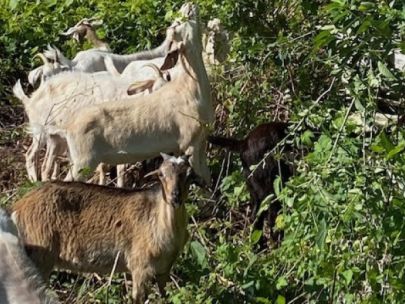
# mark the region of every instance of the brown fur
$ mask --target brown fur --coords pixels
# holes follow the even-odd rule
[[[184,161],[180,164],[172,161],[181,159],[172,157],[162,164],[158,171],[161,184],[146,190],[127,190],[74,182],[70,183],[57,182],[47,183],[29,193],[13,206],[13,212],[30,256],[47,279],[53,267],[82,272],[110,273],[118,253],[119,255],[116,272],[131,272],[133,280],[133,297],[136,303],[141,303],[144,296],[144,285],[146,280],[155,277],[162,292],[168,278],[171,267],[184,245],[188,237],[186,229],[187,219],[184,202],[187,195],[186,172],[187,168]]]

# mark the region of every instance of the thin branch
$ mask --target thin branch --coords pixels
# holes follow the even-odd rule
[[[108,286],[111,286],[112,278],[115,272],[117,265],[120,254],[120,252],[119,250],[114,261],[113,267],[108,281]]]
[[[338,133],[331,151],[327,161],[327,163],[329,163],[336,148],[341,134],[344,127],[348,119],[348,117],[353,106],[355,101],[355,98],[353,98],[351,103],[345,115],[344,120],[340,128]]]
[[[259,166],[263,164],[268,156],[274,153],[276,149],[285,143],[287,139],[288,138],[296,132],[302,125],[305,120],[309,114],[320,102],[323,98],[325,96],[330,92],[335,82],[336,78],[334,77],[332,80],[330,85],[327,90],[324,91],[315,101],[307,111],[302,119],[295,125],[294,129],[290,132],[280,141],[275,145],[275,147],[265,154],[261,161],[255,165],[255,167],[249,175],[248,178],[251,178],[253,174]]]

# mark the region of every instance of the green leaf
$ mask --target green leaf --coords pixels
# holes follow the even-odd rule
[[[318,232],[316,236],[316,243],[318,247],[318,248],[323,249],[324,246],[327,233],[327,228],[325,219],[323,218],[320,223],[318,227]]]
[[[274,191],[277,197],[280,195],[281,189],[281,180],[280,176],[276,176],[278,177],[273,181],[273,185]]]
[[[283,276],[282,276],[277,279],[276,286],[277,290],[279,290],[283,288],[284,287],[288,286],[288,284],[287,279]]]
[[[389,152],[386,157],[387,159],[388,160],[392,158],[396,155],[404,150],[405,146],[405,142],[401,142],[401,143],[391,150]]]
[[[301,135],[301,139],[302,143],[303,143],[308,146],[311,146],[313,143],[312,139],[314,138],[314,135],[312,131],[308,130],[307,130]]]
[[[17,6],[19,2],[19,0],[10,0],[9,2],[9,6],[11,10],[14,10]]]
[[[363,12],[373,9],[375,7],[375,3],[369,2],[361,2],[361,3],[358,9]]]
[[[274,198],[274,194],[270,194],[261,202],[260,207],[257,213],[257,217],[261,215],[264,211],[267,211],[273,198]]]
[[[251,235],[251,240],[252,244],[257,244],[260,239],[262,235],[262,231],[260,230],[254,230],[252,234]]]
[[[384,131],[380,134],[379,138],[382,146],[386,151],[387,152],[389,152],[394,149],[395,146],[393,144],[389,138]]]
[[[263,297],[256,297],[255,299],[255,303],[267,304],[271,304],[273,302],[268,299]]]
[[[342,273],[343,277],[345,278],[346,284],[347,285],[349,285],[352,280],[353,275],[353,271],[350,269],[348,270],[347,270],[343,272]]]
[[[286,300],[284,296],[278,295],[276,301],[277,304],[285,304],[286,302]]]
[[[365,110],[365,108],[362,104],[358,98],[355,98],[355,108],[360,111],[364,112]]]
[[[389,70],[386,66],[385,64],[380,61],[379,60],[378,65],[379,72],[387,78],[391,80],[395,80],[396,78],[394,76]]]
[[[205,249],[200,242],[196,241],[192,241],[194,242],[191,242],[190,246],[192,253],[197,260],[197,263],[203,268],[207,268],[208,264],[206,251]]]
[[[285,227],[285,216],[282,214],[280,214],[276,217],[275,226],[277,229],[278,230],[283,230]]]

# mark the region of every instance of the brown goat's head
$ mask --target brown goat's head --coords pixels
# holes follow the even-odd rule
[[[188,177],[191,170],[188,158],[188,156],[176,157],[161,153],[163,158],[163,162],[160,167],[156,170],[151,172],[145,176],[158,175],[161,183],[164,196],[166,202],[170,204],[176,208],[180,206],[184,200],[187,194],[188,188]]]

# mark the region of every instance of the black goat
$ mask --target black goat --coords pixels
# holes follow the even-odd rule
[[[259,209],[261,203],[269,194],[274,193],[273,183],[277,175],[281,175],[283,183],[292,175],[292,171],[288,164],[282,160],[276,160],[270,153],[264,162],[259,165],[252,173],[251,166],[259,163],[264,158],[266,153],[270,152],[287,134],[288,123],[278,122],[270,122],[258,126],[249,133],[244,139],[240,140],[229,138],[213,136],[209,136],[208,140],[211,144],[227,148],[231,151],[239,153],[242,161],[243,171],[251,198],[253,220],[255,218]],[[271,231],[271,238],[276,241],[282,237],[274,231],[275,222],[277,215],[281,208],[280,202],[276,201],[271,204],[267,213],[263,212],[256,221],[255,229],[263,229],[264,221],[267,215],[269,224]]]

